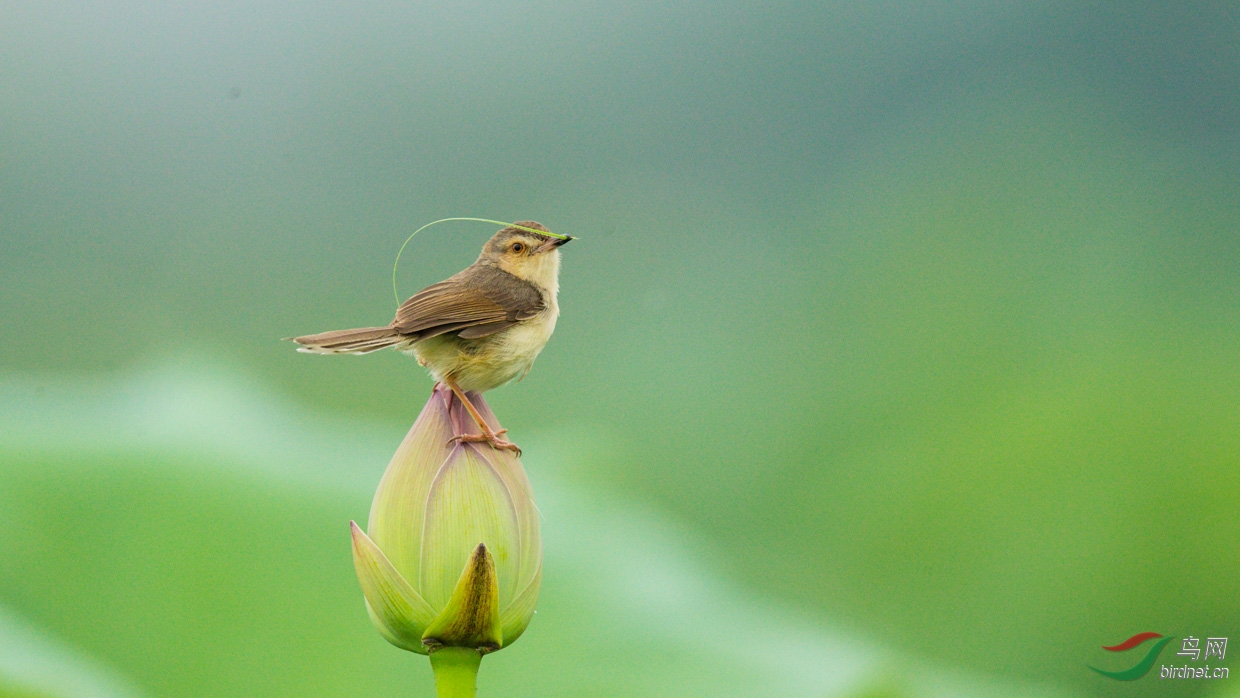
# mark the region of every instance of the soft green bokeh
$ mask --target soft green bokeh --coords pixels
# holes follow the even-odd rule
[[[483,663],[480,690],[501,696],[500,677],[518,677],[517,695],[763,695],[779,675],[789,695],[989,694],[1211,696],[1229,682],[1108,682],[1085,665],[1128,661],[1100,650],[1139,631],[1240,637],[1240,41],[1240,16],[1230,4],[841,3],[519,4],[24,3],[0,5],[0,361],[10,386],[0,429],[0,605],[64,644],[117,669],[150,695],[373,695],[430,689],[429,668],[403,662],[369,627],[352,574],[345,521],[364,518],[378,473],[431,388],[404,356],[304,357],[277,338],[389,320],[391,257],[411,229],[451,215],[537,220],[581,239],[566,248],[558,331],[527,380],[487,398],[521,445],[534,486],[572,514],[543,524],[550,545],[559,530],[563,567],[545,572],[541,611],[520,645]],[[695,634],[647,636],[647,609],[604,584],[584,551],[601,536],[639,558],[648,539],[608,530],[641,521],[675,544],[648,572],[687,555],[692,585],[715,584],[740,616],[709,608],[681,618]],[[402,260],[402,290],[436,281],[473,260],[489,228],[446,224],[416,238]],[[140,428],[116,415],[108,438],[80,439],[40,394],[63,384],[68,415],[147,389],[133,404],[188,404],[174,428]],[[240,422],[206,435],[193,429],[204,384],[247,380],[256,390],[218,403],[293,423],[284,442]],[[726,621],[753,629],[767,607],[783,610],[764,634],[815,638],[786,671]],[[859,648],[857,673],[826,688],[837,667],[830,643]],[[191,378],[143,383],[152,365]],[[671,593],[652,581],[642,604]],[[821,654],[830,671],[802,673]]]

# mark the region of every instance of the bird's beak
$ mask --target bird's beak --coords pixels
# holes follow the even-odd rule
[[[565,244],[574,238],[571,236],[567,236],[563,238],[552,238],[541,245],[536,249],[536,254],[539,254],[551,251]]]

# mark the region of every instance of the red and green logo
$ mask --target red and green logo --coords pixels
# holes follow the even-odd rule
[[[1163,648],[1173,639],[1154,632],[1143,632],[1132,636],[1123,642],[1112,646],[1103,646],[1102,648],[1111,652],[1125,652],[1141,645],[1152,639],[1162,638],[1150,646],[1143,658],[1130,668],[1122,671],[1109,671],[1090,666],[1090,668],[1102,675],[1116,680],[1127,681],[1135,680],[1145,675],[1154,664]]]

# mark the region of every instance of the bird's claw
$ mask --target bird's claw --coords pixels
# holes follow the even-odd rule
[[[497,432],[486,434],[463,434],[452,437],[447,443],[448,447],[460,443],[487,442],[494,448],[498,450],[510,450],[516,453],[517,457],[522,456],[522,450],[514,443],[501,438],[503,434],[507,433],[507,429],[502,429]]]

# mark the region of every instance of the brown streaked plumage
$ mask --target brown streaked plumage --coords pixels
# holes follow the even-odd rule
[[[301,352],[325,354],[364,354],[390,347],[413,352],[434,378],[450,387],[474,418],[483,433],[459,435],[457,441],[488,441],[496,448],[520,449],[489,427],[465,395],[466,391],[485,392],[526,374],[553,331],[558,315],[559,247],[573,238],[558,238],[508,226],[495,233],[473,265],[445,280],[421,290],[402,304],[389,326],[333,331],[293,338]],[[541,224],[525,220],[515,225],[546,231]]]

